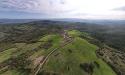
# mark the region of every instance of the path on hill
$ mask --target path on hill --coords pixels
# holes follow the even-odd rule
[[[64,43],[61,47],[60,45],[59,47],[54,49],[42,60],[38,66],[38,68],[37,66],[33,73],[32,75],[37,75],[39,72],[43,67],[46,62],[53,53],[60,49],[73,42],[73,38],[70,37],[67,33],[68,32],[64,32],[63,35],[64,40],[66,41],[65,44]]]

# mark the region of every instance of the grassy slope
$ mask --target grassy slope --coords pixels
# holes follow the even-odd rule
[[[59,50],[53,55],[49,58],[49,61],[45,64],[44,69],[48,71],[55,72],[60,73],[58,74],[69,75],[87,75],[79,66],[80,63],[91,62],[96,61],[100,66],[100,68],[95,67],[94,70],[94,74],[92,75],[115,75],[115,74],[109,66],[104,62],[96,57],[95,50],[99,48],[98,47],[94,45],[89,43],[85,40],[78,37],[79,36],[84,33],[81,33],[77,31],[73,30],[75,31],[70,31],[67,33],[75,38],[72,44],[70,44]],[[36,48],[43,45],[43,44],[49,42],[47,41],[52,40],[52,46],[48,49],[44,49],[42,48],[35,52],[34,53],[34,54],[30,56],[30,59],[32,59],[36,58],[40,56],[45,56],[52,50],[58,47],[59,47],[60,43],[61,43],[62,39],[59,35],[46,35],[46,36],[42,38],[35,43],[30,44],[22,43],[17,43],[15,44],[15,48],[10,49],[0,53],[0,61],[2,61],[2,62],[10,58],[12,54],[15,50],[16,47],[17,49],[15,53],[17,55],[19,55],[26,52],[31,50],[31,51]],[[15,70],[9,70],[2,74],[3,75],[26,75]],[[71,50],[72,52],[72,53],[68,51]],[[86,35],[86,33],[83,34]]]
[[[77,31],[72,31],[68,32],[68,33],[75,38],[73,43],[68,45],[61,49],[52,56],[50,58],[48,62],[45,66],[44,69],[47,71],[54,72],[64,75],[87,75],[87,73],[82,70],[79,65],[81,64],[79,63],[87,63],[96,61],[100,66],[101,67],[97,68],[96,65],[94,65],[95,67],[94,66],[94,71],[93,75],[116,75],[112,69],[104,62],[96,56],[95,52],[98,48],[98,47],[94,45],[89,43],[85,40],[78,37],[81,33]],[[69,52],[70,49],[73,52]],[[57,54],[58,54],[58,56],[54,56]]]
[[[7,60],[11,57],[13,52],[16,51],[16,48],[12,48],[7,50],[6,50],[2,52],[0,52],[0,63],[1,63]]]
[[[13,44],[16,45],[14,47],[16,48],[11,48],[2,52],[0,52],[0,62],[4,62],[4,61],[9,59],[10,58],[14,55],[15,56],[19,56],[19,55],[28,51],[31,51],[37,49],[40,45],[41,47],[50,40],[52,40],[52,46],[48,49],[41,48],[34,52],[28,59],[31,59],[32,60],[36,58],[41,56],[45,56],[53,49],[57,48],[59,45],[61,39],[59,35],[45,35],[47,36],[43,37],[39,40],[37,41],[39,42],[29,44],[23,43],[17,43]],[[9,70],[5,72],[1,75],[26,75],[23,73],[18,72],[20,71],[13,70]]]
[[[24,74],[19,72],[15,70],[9,70],[4,73],[0,75],[24,75]]]

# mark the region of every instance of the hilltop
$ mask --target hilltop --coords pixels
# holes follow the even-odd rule
[[[80,74],[89,75],[116,75],[114,71],[102,60],[97,57],[95,52],[98,48],[97,46],[90,43],[86,40],[79,37],[79,36],[83,35],[85,35],[80,32],[75,30],[71,30],[73,31],[67,31],[68,35],[70,35],[73,40],[72,42],[61,48],[60,48],[56,51],[49,57],[47,61],[43,67],[39,72],[39,75],[49,75],[47,74],[59,75],[63,74],[64,75],[82,75]],[[41,60],[43,60],[45,56],[54,49],[59,47],[67,41],[67,39],[65,39],[59,35],[57,34],[50,34],[52,35],[47,35],[38,40],[37,42],[28,44],[26,43],[14,43],[15,46],[4,51],[0,53],[1,63],[5,62],[4,63],[4,64],[9,60],[8,64],[5,64],[7,65],[1,68],[3,69],[1,72],[2,75],[23,75],[28,74],[28,70],[32,69],[39,64]],[[31,61],[32,63],[32,64],[29,62],[27,61]],[[30,63],[29,65],[27,64]]]

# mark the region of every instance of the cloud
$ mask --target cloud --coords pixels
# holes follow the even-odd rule
[[[118,17],[125,16],[125,12],[122,10],[125,10],[125,7],[123,7],[121,6],[125,6],[125,0],[114,0],[116,1],[112,0],[0,0],[0,11],[9,12],[17,12],[15,13],[23,12],[27,14],[28,13],[30,14],[31,12],[34,16],[34,14],[40,14],[38,15],[42,14],[42,16],[45,15],[50,17],[54,16],[52,17],[78,17],[83,18],[87,16],[89,16],[91,19],[91,16],[97,18],[99,15],[99,18],[103,18],[105,17],[110,18],[108,17],[113,18],[115,17],[111,17],[115,15]],[[113,10],[111,10],[115,8],[116,8],[118,9]],[[118,8],[119,7],[120,7],[122,8]],[[121,16],[119,16],[120,14]]]
[[[113,9],[113,10],[118,11],[125,11],[125,6],[124,6],[122,7],[121,7]]]
[[[0,2],[0,6],[1,8],[10,9],[24,9],[22,10],[27,9],[32,9],[30,8],[38,6],[38,2],[37,2],[33,0],[4,0]]]
[[[5,10],[22,11],[32,13],[43,13],[50,14],[54,14],[57,13],[55,14],[66,12],[67,12],[71,9],[64,9],[64,7],[65,1],[63,0],[53,0],[55,1],[51,0],[3,0],[1,1],[0,2],[0,10],[4,10],[5,12]]]

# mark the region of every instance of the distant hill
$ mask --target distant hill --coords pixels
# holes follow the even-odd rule
[[[28,22],[33,22],[33,21],[41,21],[42,22],[45,21],[47,22],[50,21],[53,22],[53,21],[62,21],[62,22],[81,22],[81,23],[91,23],[91,24],[98,24],[98,25],[125,25],[125,20],[94,20],[94,19],[92,20],[91,19],[62,18],[62,19],[46,19],[46,20],[43,20],[43,19],[0,19],[0,24],[9,24],[9,23],[28,23]],[[47,21],[47,20],[49,20]]]
[[[61,21],[74,22],[78,22],[91,23],[102,25],[125,25],[125,20],[98,20],[94,19],[96,20],[92,19],[94,20],[90,19],[77,19],[73,18],[75,19],[71,18],[67,18],[69,19],[53,19],[56,21]]]
[[[0,24],[4,24],[15,23],[25,23],[35,21],[37,21],[37,19],[0,19]]]

